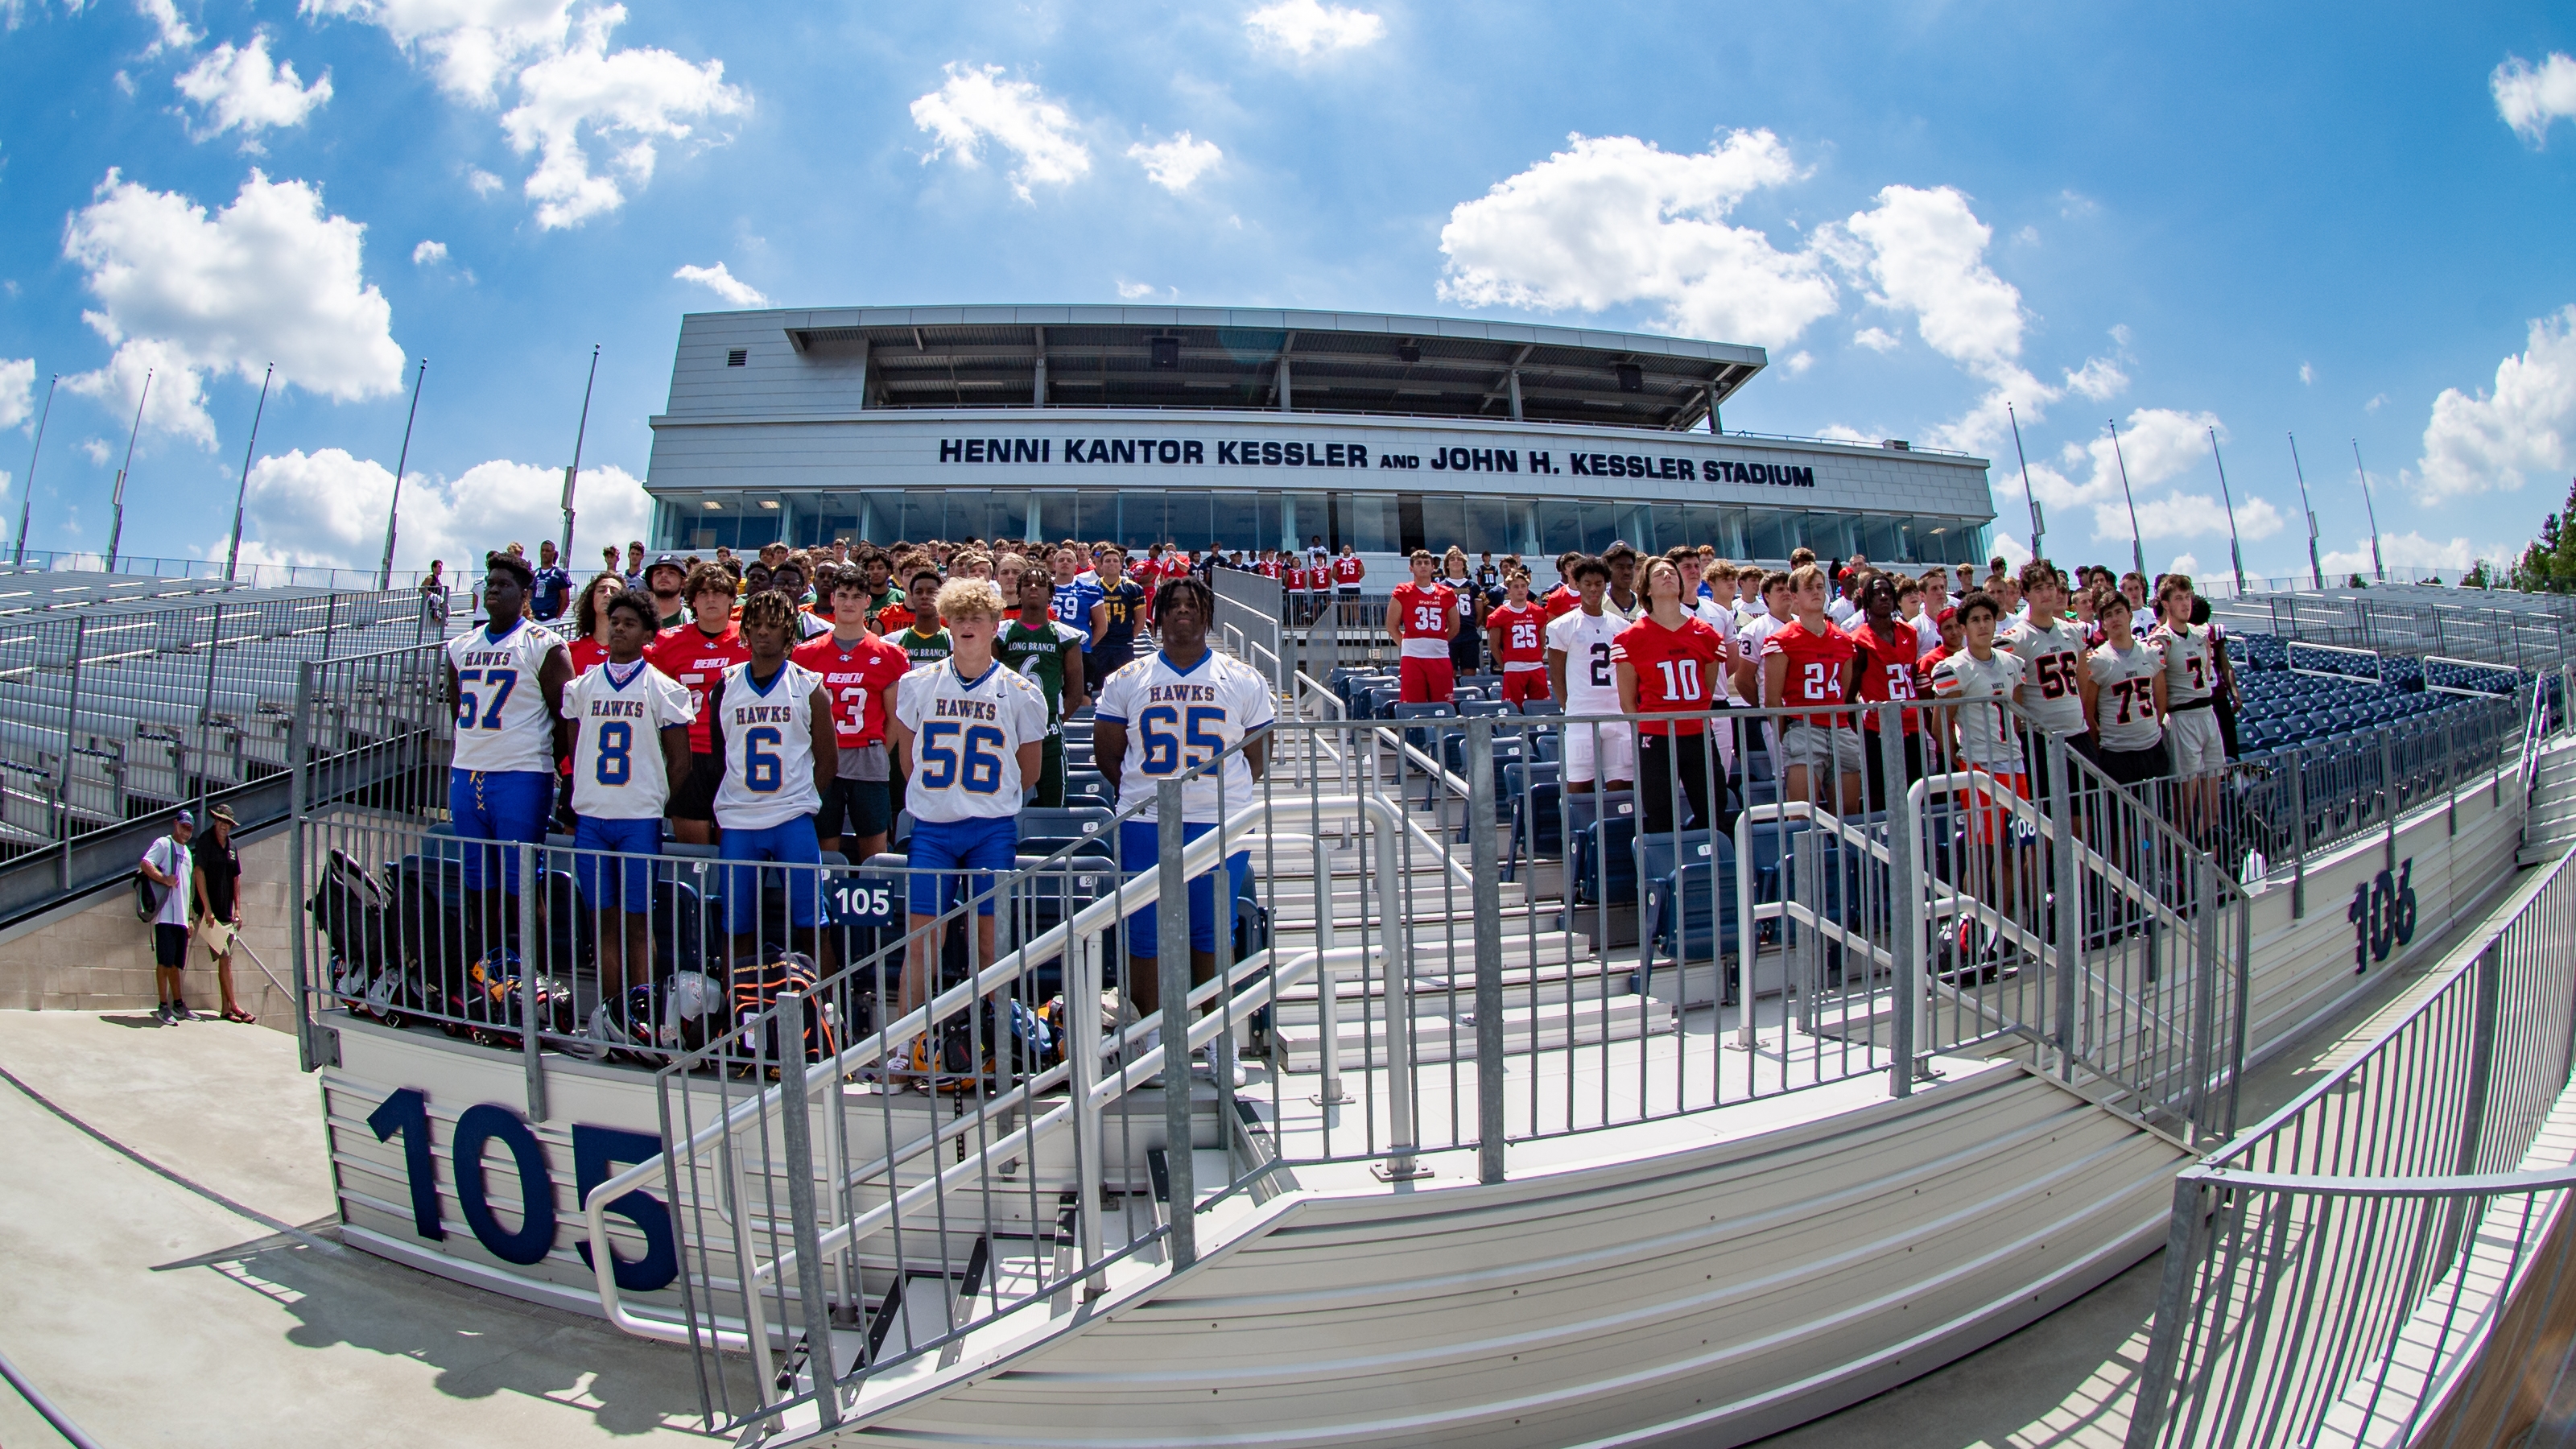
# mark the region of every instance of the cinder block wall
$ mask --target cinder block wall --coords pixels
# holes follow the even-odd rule
[[[78,910],[24,924],[0,939],[0,1010],[150,1011],[157,1001],[151,926],[136,919],[130,887],[101,892]],[[289,900],[286,831],[274,830],[241,839],[244,938],[282,982],[291,982],[289,936],[295,910]],[[241,950],[235,949],[232,969],[237,1001],[265,1026],[290,1029],[293,1004]],[[185,979],[186,998],[192,1010],[210,1013],[221,1007],[214,969],[200,945],[192,939]]]

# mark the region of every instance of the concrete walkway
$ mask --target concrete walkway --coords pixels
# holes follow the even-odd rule
[[[1763,1449],[2119,1449],[2127,1430],[2138,1377],[2144,1366],[2164,1263],[2160,1251],[2067,1307],[1975,1353],[1850,1408],[1759,1442]],[[2344,1062],[2424,997],[2446,969],[2457,963],[2459,946],[2503,924],[2506,904],[2528,873],[2517,873],[2477,918],[2451,922],[2437,949],[2420,954],[2417,967],[2385,976],[2369,994],[2244,1080],[2238,1122],[2250,1129]]]
[[[470,1290],[339,1246],[315,1080],[296,1071],[293,1040],[280,1032],[208,1021],[162,1028],[146,1013],[0,1012],[0,1129],[0,1256],[12,1278],[0,1302],[0,1347],[65,1413],[109,1449],[161,1444],[197,1446],[711,1444],[694,1433],[699,1400],[688,1353],[624,1337],[594,1321]],[[0,1385],[0,1443],[14,1449],[62,1442],[4,1385]]]

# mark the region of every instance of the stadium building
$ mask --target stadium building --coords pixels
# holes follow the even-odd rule
[[[686,550],[859,539],[1100,539],[1234,549],[1350,545],[1371,560],[1374,589],[1402,578],[1394,558],[1418,546],[1543,557],[1624,539],[1644,549],[1711,542],[1727,557],[1779,562],[1802,544],[1824,555],[1925,563],[1982,560],[1991,513],[1985,459],[1909,446],[1723,432],[1720,409],[1767,364],[1763,348],[1683,338],[1491,321],[1249,309],[1099,306],[957,306],[743,311],[684,316],[667,410],[656,417],[649,477],[657,545]]]

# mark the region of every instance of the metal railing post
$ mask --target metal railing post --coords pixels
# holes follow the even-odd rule
[[[2462,1110],[2462,1136],[2453,1172],[2462,1175],[2475,1174],[2484,1138],[2483,1127],[2493,1073],[2503,973],[2502,931],[2489,940],[2476,959],[2476,1001],[2471,1063]]]
[[[1918,854],[1919,832],[1911,791],[1899,787],[1906,777],[1902,747],[1903,707],[1883,704],[1879,744],[1889,799],[1888,851],[1893,930],[1891,934],[1890,1093],[1900,1099],[1912,1095],[1915,1073],[1916,1014],[1925,989],[1922,975],[1925,946],[1924,874]],[[1757,938],[1749,907],[1739,904],[1739,1013],[1747,1024],[1753,1016],[1753,955]],[[1749,869],[1749,859],[1739,855],[1739,888]]]
[[[1188,1034],[1191,979],[1189,900],[1182,858],[1185,845],[1183,787],[1180,781],[1167,779],[1157,784],[1156,819],[1159,853],[1159,890],[1157,898],[1157,962],[1169,1215],[1168,1262],[1175,1273],[1196,1262],[1193,1132]]]
[[[2151,1339],[2132,1406],[2123,1449],[2152,1449],[2165,1425],[2179,1351],[2190,1329],[2182,1320],[2203,1237],[2201,1212],[2203,1188],[2187,1176],[2176,1181]]]
[[[813,1146],[805,1077],[805,1001],[801,991],[782,992],[776,1008],[777,1069],[779,1073],[781,1121],[792,1236],[797,1257],[796,1286],[807,1330],[806,1359],[821,1427],[828,1429],[840,1423],[841,1405],[835,1374],[829,1303],[826,1296],[814,1181]]]
[[[287,840],[290,881],[290,907],[300,915],[307,896],[306,830],[311,804],[310,766],[306,757],[307,725],[315,693],[315,662],[299,661],[295,708],[289,723],[290,818]],[[289,932],[291,979],[293,987],[300,1070],[309,1073],[318,1066],[316,1027],[310,1005],[311,964],[308,953],[308,922],[299,918]]]
[[[72,887],[70,842],[74,833],[70,800],[74,763],[74,742],[80,697],[81,667],[88,616],[75,619],[75,634],[69,664],[69,682],[63,738],[58,775],[58,816],[61,847],[59,857],[59,888],[68,892]]]
[[[1378,838],[1380,939],[1384,947],[1385,1015],[1388,1043],[1387,1081],[1390,1122],[1390,1153],[1376,1173],[1386,1181],[1410,1180],[1432,1175],[1418,1164],[1413,1072],[1415,1067],[1411,935],[1404,913],[1404,869],[1408,849],[1400,794],[1392,801],[1380,793],[1365,808]]]
[[[1080,1266],[1087,1272],[1082,1297],[1095,1298],[1105,1291],[1105,1277],[1091,1271],[1101,1258],[1102,1228],[1103,1132],[1100,1106],[1091,1100],[1099,1075],[1101,1038],[1099,1019],[1102,940],[1097,933],[1076,936],[1071,942],[1067,966],[1066,1048],[1070,1094],[1075,1116],[1078,1215],[1077,1244]]]
[[[2392,871],[2396,868],[2396,840],[2400,801],[2399,783],[2396,771],[2393,731],[2384,726],[2378,731],[2382,766],[2382,792],[2385,803],[2385,866]]]
[[[1475,974],[1475,1040],[1480,1182],[1499,1183],[1506,1179],[1505,1145],[1506,1129],[1499,864],[1497,859],[1493,732],[1490,718],[1466,720],[1465,763],[1469,789],[1470,866],[1473,878]]]
[[[519,947],[522,1041],[528,1119],[536,1123],[547,1119],[546,1086],[541,1054],[538,996],[540,949],[547,943],[534,937],[539,885],[536,845],[521,843],[518,848],[519,910],[516,926]]]
[[[2306,913],[2306,864],[2308,841],[2308,818],[2305,787],[2305,750],[2292,750],[2290,762],[2293,846],[2293,873],[2291,907],[2294,920],[2303,919]]]
[[[2193,1030],[2189,1049],[2193,1074],[2188,1102],[2192,1146],[2209,1135],[2205,1122],[2211,1061],[2216,1048],[2217,922],[2219,895],[2217,866],[2206,855],[2198,861],[2193,873]]]
[[[2052,861],[2055,899],[2055,933],[2059,958],[2054,990],[2055,1031],[2062,1078],[2072,1081],[2077,1044],[2074,1028],[2077,977],[2081,967],[2081,930],[2084,913],[2079,895],[2073,792],[2079,776],[2068,736],[2047,735],[2054,788],[2051,801],[2051,823],[2057,839]]]

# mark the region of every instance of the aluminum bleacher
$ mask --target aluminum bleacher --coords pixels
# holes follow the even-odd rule
[[[311,587],[228,587],[218,580],[26,569],[0,571],[0,921],[130,875],[134,859],[177,805],[225,800],[247,828],[288,812],[286,780],[300,668],[306,663],[435,642],[444,631],[413,590],[351,592]],[[326,756],[365,742],[365,722],[317,717],[308,749]]]

